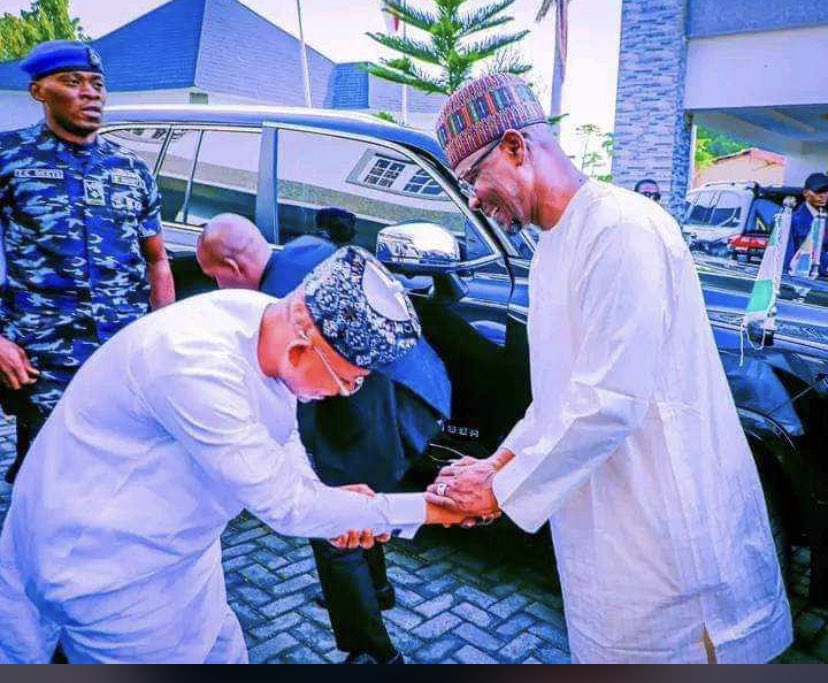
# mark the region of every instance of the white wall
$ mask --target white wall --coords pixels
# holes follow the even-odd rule
[[[828,144],[819,146],[807,146],[804,154],[790,155],[786,158],[784,181],[785,184],[800,186],[808,175],[815,172],[828,172]]]
[[[42,118],[42,107],[31,99],[28,92],[22,92],[0,91],[0,130],[9,130],[32,125]],[[107,102],[108,106],[145,104],[184,104],[189,103],[189,90],[168,90],[133,92],[117,92],[109,94]]]
[[[689,40],[685,91],[685,108],[689,110],[788,105],[821,104],[828,101],[828,26],[743,34]]]
[[[0,91],[0,130],[11,130],[32,125],[40,119],[42,110],[40,105],[33,100],[27,92]]]

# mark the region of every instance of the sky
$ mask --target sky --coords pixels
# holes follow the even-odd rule
[[[617,78],[621,0],[572,0],[570,4],[569,53],[563,107],[569,114],[562,127],[562,141],[568,152],[580,154],[580,146],[573,129],[583,124],[595,124],[608,131],[613,129]],[[376,61],[383,52],[381,47],[365,35],[366,31],[382,32],[386,29],[378,0],[302,0],[305,35],[307,43],[335,61]],[[539,86],[547,109],[554,56],[554,19],[549,17],[539,25],[533,21],[541,0],[517,0],[510,11],[515,20],[507,29],[529,28],[532,32],[522,45],[525,60],[533,65],[532,78]],[[72,15],[79,17],[85,32],[93,38],[99,37],[162,4],[166,0],[130,0],[126,3],[107,0],[70,0]],[[299,35],[295,0],[242,0],[244,4],[290,33]],[[30,5],[31,0],[0,0],[0,12],[16,13]],[[486,0],[470,0],[469,7],[484,4]]]

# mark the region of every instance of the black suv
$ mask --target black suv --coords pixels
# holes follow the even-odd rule
[[[252,219],[275,249],[314,229],[316,210],[332,205],[358,215],[356,243],[376,253],[397,274],[413,297],[428,339],[444,359],[454,388],[452,416],[429,452],[436,463],[453,451],[478,456],[492,453],[530,403],[526,322],[528,307],[528,271],[535,244],[531,229],[512,239],[480,213],[470,211],[436,141],[428,135],[363,116],[270,108],[148,106],[109,109],[105,137],[134,151],[151,165],[163,195],[163,223],[180,297],[213,287],[201,274],[194,257],[195,242],[205,222],[217,213],[234,212]],[[828,541],[828,295],[805,282],[784,289],[774,344],[759,351],[748,344],[741,355],[739,325],[752,285],[752,275],[733,261],[708,258],[699,268],[710,319],[735,400],[761,475],[784,570],[791,542],[811,545],[814,568],[824,567]],[[826,587],[814,574],[811,588]]]

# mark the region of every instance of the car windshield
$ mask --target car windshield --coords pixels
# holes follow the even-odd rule
[[[695,228],[701,228],[738,227],[741,216],[741,195],[736,192],[710,190],[706,191],[692,192],[688,195],[688,206],[684,221],[684,225],[691,225]]]

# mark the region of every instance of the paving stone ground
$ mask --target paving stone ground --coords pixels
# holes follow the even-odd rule
[[[394,540],[388,546],[389,573],[397,589],[398,607],[385,613],[391,636],[410,661],[421,663],[561,663],[570,662],[560,590],[555,575],[551,545],[543,534],[531,538],[505,522],[490,527],[468,531],[456,529],[424,529],[413,542]],[[278,536],[254,517],[245,514],[232,521],[223,536],[223,558],[229,599],[243,627],[252,663],[321,663],[342,661],[343,654],[336,650],[326,611],[314,605],[312,597],[319,588],[311,551],[305,540]],[[797,548],[794,558],[791,599],[796,631],[796,644],[779,659],[786,663],[828,663],[828,610],[807,603],[809,556],[806,548]],[[0,426],[0,475],[11,462],[14,446],[13,422],[1,421]],[[5,515],[11,495],[10,487],[0,480],[0,521]]]

